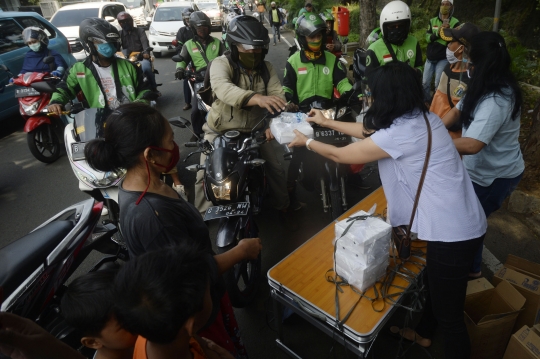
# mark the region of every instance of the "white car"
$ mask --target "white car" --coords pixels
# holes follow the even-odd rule
[[[200,0],[196,2],[197,7],[198,5],[199,10],[204,12],[211,20],[211,25],[213,28],[222,26],[222,15],[221,8],[219,4],[216,0],[211,0],[203,1],[205,0]],[[222,29],[217,29],[220,30]]]
[[[172,43],[179,29],[184,26],[182,16],[182,12],[186,9],[190,8],[196,11],[198,10],[196,5],[186,1],[181,1],[177,2],[167,2],[161,3],[155,12],[149,29],[149,42],[151,47],[153,47],[153,54],[157,57],[167,53],[173,53],[176,51]]]
[[[53,16],[50,21],[53,24],[59,29],[68,40],[74,57],[79,61],[83,61],[88,55],[84,50],[79,39],[79,26],[82,21],[87,18],[94,17],[102,18],[110,22],[119,29],[121,28],[116,19],[118,13],[126,10],[125,6],[121,3],[117,2],[89,2],[65,6],[59,9]]]

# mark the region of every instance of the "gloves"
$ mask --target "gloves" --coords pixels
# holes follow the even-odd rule
[[[176,79],[181,80],[185,78],[185,69],[179,67],[179,68],[176,69],[175,76]]]
[[[9,81],[10,84],[14,82],[14,78],[10,78]]]
[[[57,77],[61,77],[62,74],[58,71],[54,70],[56,71],[52,71],[51,74],[52,75]]]
[[[437,40],[438,36],[435,34],[431,34],[430,39],[431,42],[433,42]]]

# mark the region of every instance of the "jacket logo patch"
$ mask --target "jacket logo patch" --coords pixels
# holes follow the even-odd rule
[[[217,48],[215,44],[212,46],[212,50],[215,51]]]
[[[326,75],[329,75],[330,74],[330,70],[326,65],[323,69],[323,73]]]
[[[198,53],[199,51],[199,49],[197,48],[192,48],[192,52],[194,53]]]
[[[407,57],[410,59],[412,59],[414,55],[414,54],[413,50],[409,49],[407,52]]]
[[[305,67],[301,67],[303,68],[298,68],[298,73],[299,75],[303,75],[307,74],[307,68]]]
[[[392,60],[392,56],[389,54],[385,54],[387,55],[383,55],[383,59],[384,63],[391,62]]]
[[[83,72],[77,72],[77,78],[85,78],[85,73]]]

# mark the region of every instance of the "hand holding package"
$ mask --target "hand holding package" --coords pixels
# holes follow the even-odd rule
[[[306,121],[307,115],[302,113],[295,113],[283,112],[277,117],[273,119],[270,128],[273,135],[280,144],[287,144],[293,141],[296,136],[293,130],[297,130],[299,131],[309,138],[313,138],[313,129],[310,124]]]

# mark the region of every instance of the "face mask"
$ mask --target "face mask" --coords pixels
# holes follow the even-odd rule
[[[440,14],[445,15],[449,14],[450,12],[451,6],[440,6]]]
[[[133,28],[132,24],[128,23],[122,23],[121,26],[123,30],[128,31],[132,30]]]
[[[42,45],[38,42],[39,43],[31,44],[28,45],[31,50],[35,52],[38,52],[41,46]]]
[[[452,52],[447,46],[446,51],[446,57],[449,63],[452,64],[462,61],[456,57],[455,54],[463,45],[462,44],[459,48]]]
[[[386,39],[392,44],[396,45],[401,46],[408,36],[408,34],[405,27],[398,27],[400,28],[395,28],[389,29],[384,32],[388,32],[388,34],[385,34]]]
[[[254,69],[261,63],[262,59],[262,53],[243,53],[239,52],[239,60],[242,66],[247,69]]]
[[[97,46],[97,50],[100,54],[106,58],[111,58],[114,54],[116,52],[116,48],[113,44],[107,43],[103,43],[105,44],[98,44]]]
[[[174,146],[172,150],[167,149],[158,147],[150,146],[151,149],[164,152],[168,152],[171,153],[171,159],[168,165],[164,165],[157,163],[153,163],[156,165],[164,169],[163,173],[167,173],[169,172],[176,166],[179,161],[180,157],[179,148],[175,141]]]
[[[322,43],[322,39],[316,42],[308,42],[308,46],[309,50],[313,51],[314,52],[320,51],[321,45]]]

